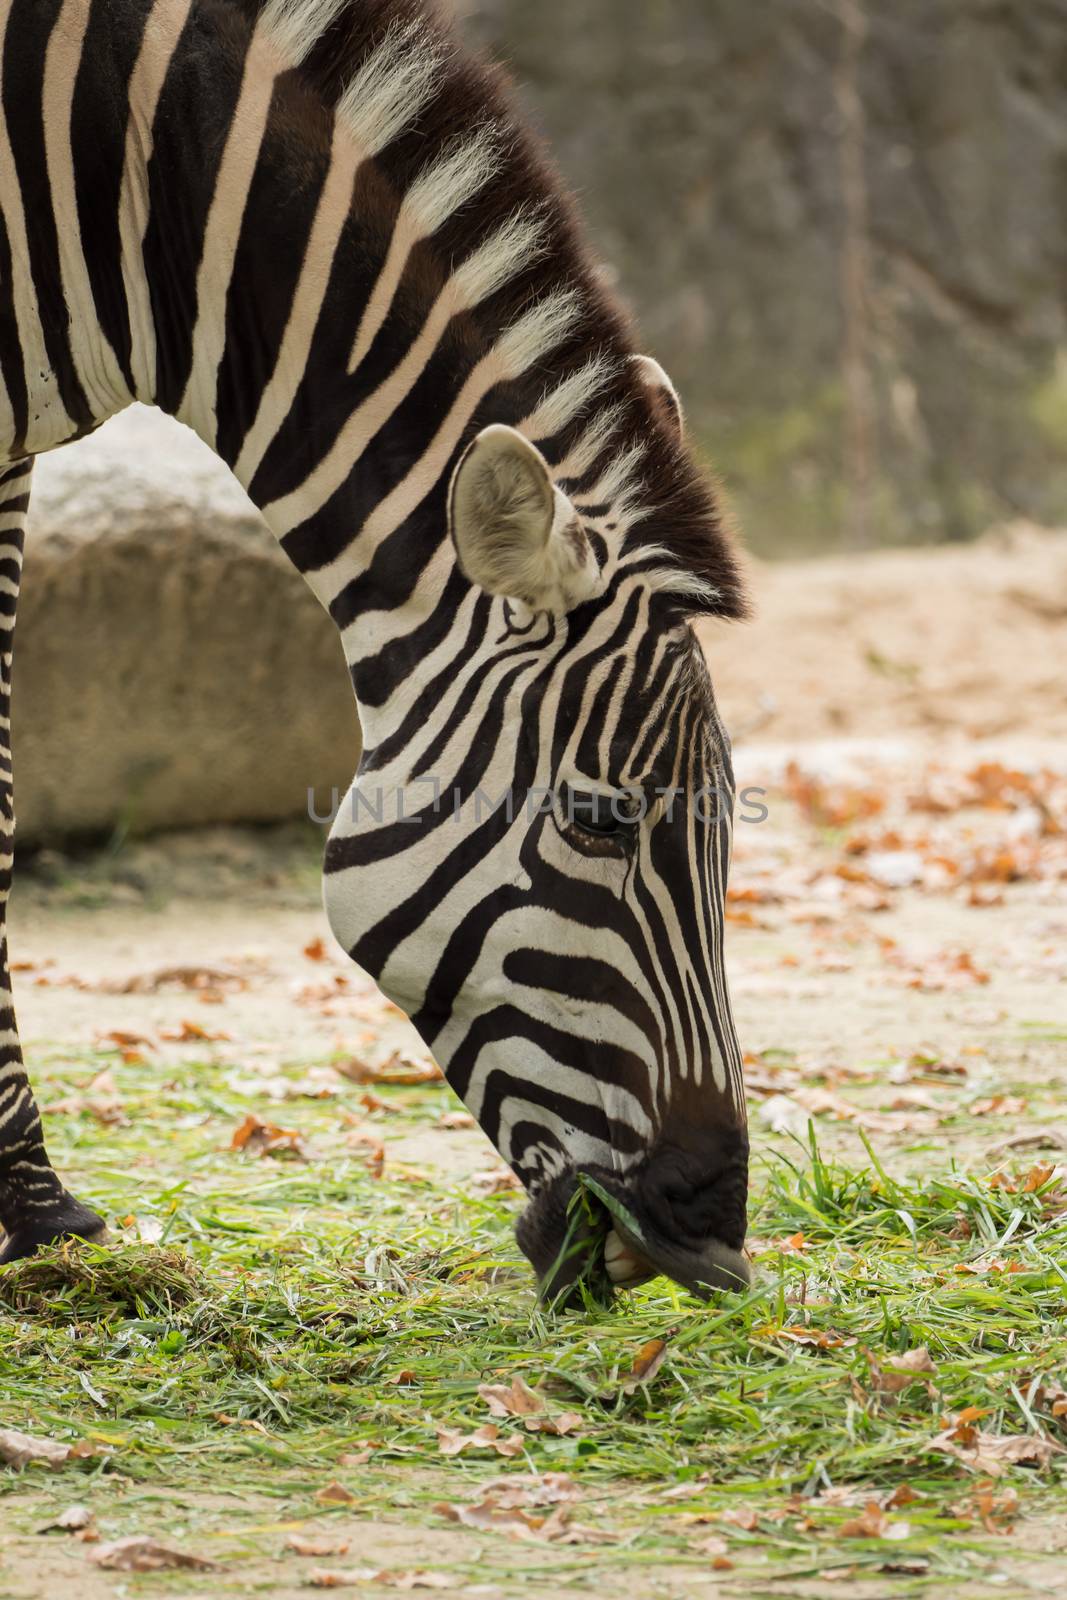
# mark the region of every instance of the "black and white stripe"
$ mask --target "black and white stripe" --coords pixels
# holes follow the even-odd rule
[[[186,421],[231,465],[340,630],[365,732],[365,759],[326,848],[326,910],[341,942],[409,1012],[459,1092],[534,1196],[520,1237],[540,1272],[555,1253],[576,1171],[600,1174],[641,1218],[646,1251],[612,1240],[615,1278],[663,1266],[686,1282],[740,1275],[747,1145],[739,1057],[726,990],[721,941],[731,826],[729,806],[702,817],[695,795],[732,792],[727,744],[687,615],[743,611],[737,567],[711,498],[681,439],[681,407],[660,367],[635,353],[583,245],[568,202],[490,70],[471,60],[418,0],[0,0],[0,458],[7,459],[3,619],[13,623],[27,458],[87,431],[136,398]],[[51,1174],[21,1062],[8,993],[0,1084],[0,1214],[14,1255],[48,1234],[97,1226]],[[626,793],[648,809],[609,833],[583,824]],[[10,834],[10,770],[5,746],[2,790]],[[509,794],[512,812],[485,803]]]

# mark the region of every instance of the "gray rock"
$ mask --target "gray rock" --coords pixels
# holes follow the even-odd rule
[[[80,834],[291,817],[306,811],[308,787],[318,788],[323,806],[333,785],[344,791],[358,762],[360,732],[337,632],[229,472],[190,431],[159,413],[134,406],[92,436],[39,459],[35,468],[25,571],[16,632],[13,723],[16,805],[20,840],[40,842]]]
[[[645,343],[673,372],[698,442],[725,476],[752,544],[765,553],[855,541],[855,455],[845,417],[843,274],[847,236],[858,241],[861,265],[856,333],[870,404],[867,535],[884,543],[971,536],[1001,517],[1023,515],[1054,525],[1067,518],[1067,0],[893,0],[586,0],[455,0],[470,34],[511,64],[528,105],[581,199],[594,239],[638,313]],[[861,130],[858,193],[846,207],[842,160],[845,138],[856,140],[842,69],[843,13],[867,20],[854,80]]]

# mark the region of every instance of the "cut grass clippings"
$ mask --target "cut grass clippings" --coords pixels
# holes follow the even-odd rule
[[[51,1118],[57,1158],[87,1199],[111,1213],[113,1244],[58,1247],[0,1273],[0,1427],[98,1448],[62,1471],[62,1503],[106,1488],[110,1538],[146,1530],[129,1518],[151,1497],[154,1535],[188,1525],[182,1497],[219,1489],[277,1502],[277,1520],[331,1515],[327,1489],[338,1482],[345,1510],[447,1526],[440,1505],[478,1508],[492,1482],[561,1473],[574,1485],[573,1523],[522,1513],[544,1582],[594,1557],[550,1538],[553,1527],[595,1547],[596,1566],[665,1564],[751,1573],[766,1581],[837,1569],[963,1578],[989,1567],[990,1549],[1019,1518],[1038,1516],[1067,1473],[1067,1198],[1056,1168],[994,1181],[944,1167],[922,1180],[895,1180],[875,1154],[853,1169],[822,1161],[814,1144],[755,1173],[752,1229],[759,1275],[752,1291],[701,1303],[661,1280],[614,1302],[557,1315],[538,1305],[511,1233],[519,1196],[458,1192],[419,1172],[375,1173],[345,1141],[337,1104],[313,1102],[292,1112],[314,1155],[308,1165],[245,1157],[227,1146],[249,1105],[224,1085],[218,1066],[196,1065],[161,1093],[147,1068],[124,1071],[127,1125],[103,1128],[82,1115]],[[386,1090],[388,1130],[435,1119],[450,1102],[445,1086]],[[484,1576],[509,1572],[515,1546],[499,1504],[467,1519],[484,1537]],[[57,1475],[0,1468],[6,1525],[28,1490],[39,1523],[41,1490],[60,1494]],[[502,1414],[478,1390],[519,1378],[537,1399]],[[160,1244],[135,1242],[147,1218]],[[441,1439],[468,1441],[447,1455]]]

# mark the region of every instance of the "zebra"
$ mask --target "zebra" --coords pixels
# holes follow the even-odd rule
[[[741,1063],[723,960],[724,905],[734,823],[730,748],[691,619],[743,617],[747,605],[737,543],[685,439],[681,402],[659,363],[639,353],[556,172],[517,110],[505,75],[464,48],[451,22],[424,0],[0,0],[0,735],[0,905],[7,906],[14,834],[10,746],[11,647],[33,456],[88,433],[134,400],[158,406],[192,428],[233,471],[339,630],[365,739],[359,770],[327,836],[323,877],[324,911],[339,943],[404,1011],[529,1196],[516,1233],[543,1293],[575,1295],[583,1283],[609,1294],[662,1272],[698,1293],[745,1285],[748,1146]],[[69,1193],[49,1162],[16,1028],[4,935],[0,1002],[0,1261],[20,1259],[51,1240],[100,1236],[104,1219]]]

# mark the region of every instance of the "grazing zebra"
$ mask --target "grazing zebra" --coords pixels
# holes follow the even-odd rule
[[[728,745],[690,617],[739,617],[745,608],[735,552],[683,440],[680,404],[661,367],[639,355],[584,246],[569,201],[512,107],[498,72],[470,58],[432,7],[414,0],[0,0],[0,461],[0,561],[3,901],[10,881],[14,821],[8,736],[11,645],[32,457],[88,432],[136,398],[188,423],[232,468],[340,631],[364,733],[363,763],[331,829],[325,855],[324,902],[336,938],[404,1009],[530,1197],[517,1232],[544,1290],[571,1289],[595,1257],[601,1289],[663,1272],[699,1291],[746,1281],[747,1138],[739,1056],[721,949],[734,798]],[[0,1213],[8,1261],[60,1236],[93,1236],[102,1220],[67,1192],[49,1163],[17,1036],[4,944],[0,1078]]]

